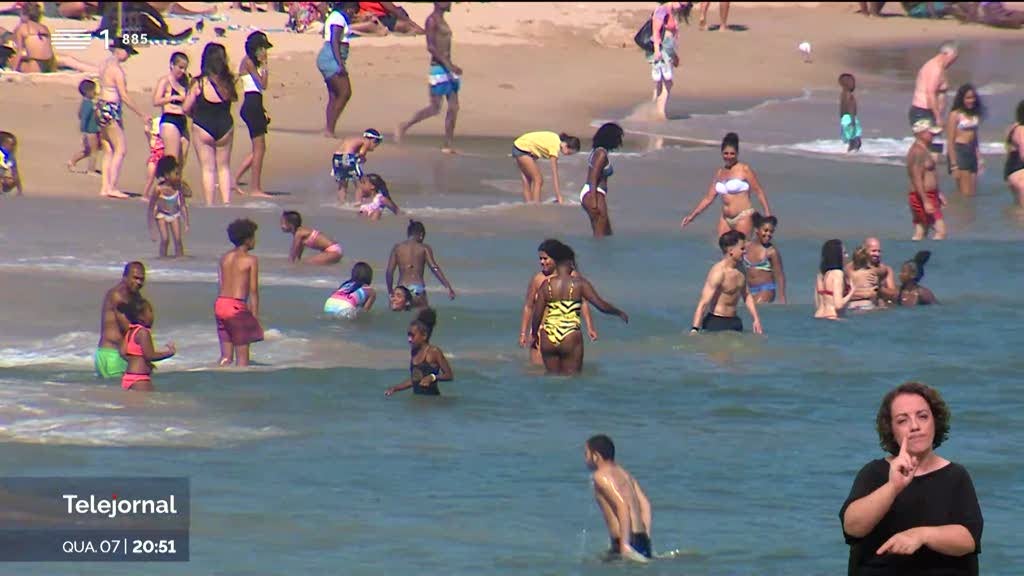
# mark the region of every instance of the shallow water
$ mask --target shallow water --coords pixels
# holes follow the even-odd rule
[[[523,208],[507,142],[474,140],[471,155],[448,159],[416,146],[408,156],[375,159],[404,210],[426,221],[429,242],[459,295],[452,303],[427,279],[440,317],[433,342],[447,351],[457,377],[440,399],[382,395],[407,375],[406,314],[376,311],[347,325],[320,318],[323,300],[357,259],[372,263],[380,290],[389,248],[404,237],[406,218],[387,215],[376,225],[334,206],[327,168],[279,199],[232,208],[195,208],[187,247],[194,259],[158,262],[145,230],[142,204],[34,199],[5,203],[0,223],[0,345],[0,453],[8,475],[183,475],[192,479],[191,574],[333,573],[560,574],[839,574],[847,562],[837,513],[861,464],[881,455],[872,427],[877,404],[888,387],[916,378],[940,388],[953,409],[953,431],[941,454],[968,466],[986,519],[981,560],[985,574],[1016,574],[1024,556],[1016,545],[1016,513],[1024,504],[1024,469],[1017,458],[1024,436],[1019,327],[1022,226],[1005,211],[1010,200],[995,170],[986,171],[974,201],[950,198],[950,242],[911,244],[904,169],[864,156],[842,162],[801,151],[766,148],[788,144],[768,138],[742,155],[757,171],[781,220],[777,241],[788,271],[791,305],[762,308],[766,337],[686,335],[706,269],[719,257],[713,236],[717,204],[681,233],[678,220],[699,200],[719,162],[717,150],[675,147],[633,136],[624,154],[617,154],[609,199],[616,237],[594,242],[579,206]],[[536,267],[535,245],[552,234],[574,245],[582,270],[604,297],[630,312],[631,323],[598,316],[599,341],[587,344],[585,373],[576,379],[544,378],[515,346],[524,287]],[[851,246],[868,234],[883,238],[886,260],[895,266],[922,247],[934,251],[925,280],[943,306],[856,316],[838,324],[812,320],[812,283],[822,240],[837,236]],[[143,258],[149,268],[147,293],[157,308],[156,340],[176,340],[180,355],[159,365],[152,396],[126,394],[90,375],[101,297],[127,259]],[[259,367],[247,373],[209,370],[218,355],[210,306],[216,294],[216,258],[225,248],[224,226],[242,214],[258,221],[266,342],[253,347]],[[654,504],[654,549],[675,556],[642,568],[600,562],[608,539],[588,487],[581,442],[600,431],[616,439],[620,461],[638,476]],[[344,244],[343,265],[325,269],[292,268],[285,261],[290,238],[276,228],[281,207],[300,208],[308,222]],[[28,574],[137,574],[138,566],[19,565]],[[567,197],[582,184],[584,154],[561,163]],[[765,106],[746,114],[751,126],[772,123],[775,112]],[[181,573],[181,566],[147,565],[149,574]]]

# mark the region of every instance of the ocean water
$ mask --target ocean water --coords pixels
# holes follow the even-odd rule
[[[951,437],[940,453],[971,471],[986,520],[981,561],[985,574],[1017,574],[1024,558],[1014,536],[1024,496],[1021,324],[1024,225],[1008,209],[1010,199],[996,169],[985,171],[974,200],[958,199],[946,180],[950,241],[911,244],[904,169],[869,153],[840,160],[793,145],[833,137],[833,112],[797,138],[763,137],[754,129],[779,117],[766,105],[746,112],[756,146],[744,147],[742,157],[756,169],[781,222],[776,241],[786,264],[790,304],[761,308],[765,335],[689,336],[687,331],[707,268],[720,257],[713,238],[717,204],[683,232],[677,222],[699,201],[720,161],[717,150],[633,135],[615,163],[609,199],[616,236],[596,242],[578,205],[522,207],[508,142],[482,139],[461,144],[473,153],[449,159],[414,145],[407,155],[381,158],[378,164],[407,215],[425,220],[430,244],[459,295],[451,302],[427,279],[440,318],[432,341],[446,352],[457,376],[436,399],[382,393],[408,375],[405,330],[412,315],[380,308],[347,324],[322,318],[322,302],[358,259],[373,264],[379,290],[390,246],[405,237],[406,214],[371,224],[331,204],[332,183],[325,174],[271,184],[290,195],[231,208],[195,208],[186,261],[159,261],[145,230],[142,203],[33,199],[5,203],[0,215],[0,448],[3,475],[189,476],[193,488],[190,565],[146,565],[150,574],[573,574],[842,574],[848,558],[837,513],[860,466],[882,455],[872,426],[879,400],[890,387],[913,378],[940,388],[953,412]],[[536,245],[553,235],[575,247],[581,269],[603,297],[629,311],[631,322],[598,315],[599,340],[587,343],[584,373],[573,379],[544,377],[516,346],[524,290],[536,267]],[[821,243],[836,236],[852,247],[868,234],[882,238],[885,260],[895,266],[924,247],[934,252],[924,280],[943,305],[862,315],[837,323],[812,320],[813,281]],[[146,293],[157,309],[156,341],[175,340],[179,356],[159,364],[154,395],[127,394],[90,373],[101,298],[126,261],[140,257],[148,266]],[[211,306],[216,294],[216,257],[226,248],[225,225],[239,215],[257,220],[266,342],[253,346],[258,367],[246,372],[214,370],[217,348]],[[608,537],[591,495],[581,444],[595,432],[616,440],[619,461],[637,476],[653,502],[653,547],[666,557],[643,567],[600,561]],[[346,247],[341,266],[297,269],[286,262],[290,237],[278,231],[280,209],[291,208]],[[136,574],[140,566],[28,564],[17,567],[24,574]],[[585,154],[561,163],[567,198],[582,184]]]

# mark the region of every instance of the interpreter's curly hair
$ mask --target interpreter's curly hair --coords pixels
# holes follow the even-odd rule
[[[899,453],[900,447],[892,431],[892,418],[891,407],[894,400],[899,394],[913,394],[923,397],[928,404],[933,416],[935,431],[932,448],[938,448],[949,436],[951,414],[948,407],[938,390],[919,382],[910,381],[900,385],[888,392],[882,400],[876,419],[876,428],[879,435],[880,447],[894,456]]]

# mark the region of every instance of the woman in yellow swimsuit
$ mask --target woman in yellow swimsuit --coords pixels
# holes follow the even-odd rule
[[[533,309],[533,332],[540,340],[540,350],[547,373],[570,375],[578,373],[582,367],[584,348],[581,327],[581,313],[584,299],[603,313],[617,315],[628,323],[628,315],[613,305],[603,300],[586,279],[572,275],[575,255],[571,248],[563,244],[550,248],[549,256],[555,261],[555,273],[542,283],[538,291],[536,304]]]

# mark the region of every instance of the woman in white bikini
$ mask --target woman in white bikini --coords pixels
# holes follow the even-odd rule
[[[766,217],[771,215],[771,210],[765,193],[761,186],[753,169],[748,164],[738,162],[739,138],[736,133],[730,132],[722,139],[721,151],[725,166],[717,170],[706,195],[694,209],[680,222],[683,229],[713,203],[716,197],[722,197],[722,215],[717,226],[717,237],[730,230],[736,230],[744,234],[747,239],[753,238],[753,215],[757,212],[751,201],[750,192],[754,191],[764,209],[760,212]]]

